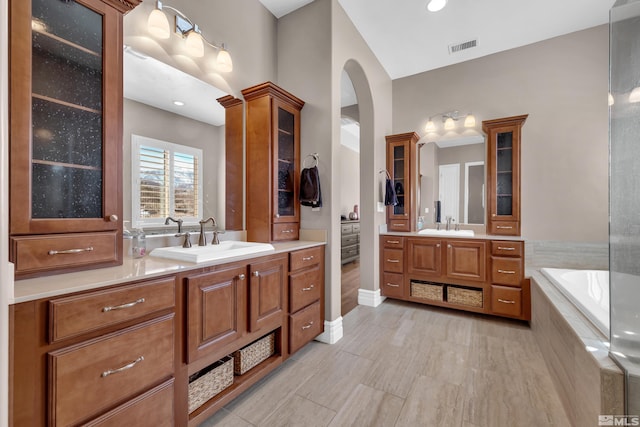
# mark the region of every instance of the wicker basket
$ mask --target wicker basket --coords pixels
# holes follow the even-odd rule
[[[452,286],[447,286],[447,302],[454,304],[463,305],[475,307],[483,307],[483,294],[482,290],[469,289],[456,287]]]
[[[443,292],[444,286],[439,284],[417,282],[411,281],[411,296],[413,297],[435,301],[443,301]]]
[[[189,377],[188,392],[188,410],[190,414],[197,409],[210,399],[225,389],[233,384],[233,357],[227,356],[210,366]]]
[[[275,352],[275,337],[274,332],[264,337],[233,353],[234,363],[234,373],[237,375],[241,375],[245,373],[249,370],[268,358]]]

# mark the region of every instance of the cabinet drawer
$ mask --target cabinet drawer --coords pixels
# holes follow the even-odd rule
[[[172,379],[135,398],[100,417],[86,424],[87,427],[125,426],[139,426],[170,427],[174,425],[174,392],[173,379]]]
[[[343,248],[341,251],[341,258],[343,259],[348,258],[359,255],[359,247],[356,245],[347,248]]]
[[[341,234],[351,234],[353,230],[353,225],[351,224],[341,224]]]
[[[518,258],[502,258],[492,257],[492,271],[491,273],[492,283],[516,286],[520,286],[523,276],[522,259]]]
[[[515,221],[492,221],[489,225],[489,234],[499,235],[518,236],[520,235],[520,226],[519,222]]]
[[[393,249],[383,248],[383,261],[382,259],[383,266],[383,271],[387,272],[404,273],[403,250]]]
[[[313,265],[317,264],[321,261],[322,257],[322,252],[324,249],[324,247],[315,247],[312,248],[291,252],[290,257],[290,270],[293,271],[297,270]]]
[[[299,239],[299,223],[280,223],[272,225],[272,235],[274,241],[297,240]]]
[[[383,280],[381,284],[381,291],[382,295],[386,296],[395,297],[403,297],[403,288],[404,276],[401,274],[393,273],[389,273],[385,272],[383,275]]]
[[[357,244],[359,240],[359,236],[357,235],[352,234],[347,236],[342,236],[341,243],[342,246],[347,246],[355,244]]]
[[[50,342],[54,342],[98,329],[107,326],[134,319],[157,311],[174,307],[175,303],[175,279],[172,277],[144,282],[111,290],[105,290],[81,295],[55,299],[49,302]]]
[[[360,231],[360,224],[358,223],[354,224],[352,224],[352,229],[353,233],[359,233]]]
[[[15,265],[15,274],[25,274],[41,272],[53,269],[72,268],[93,264],[111,263],[116,264],[118,260],[117,246],[117,232],[87,233],[67,235],[25,236],[11,238],[11,258]]]
[[[520,317],[522,312],[521,295],[521,289],[501,286],[491,286],[492,311],[493,313],[516,317]]]
[[[505,241],[495,240],[491,242],[491,255],[514,257],[522,257],[524,252],[524,243],[515,241]]]
[[[402,249],[404,245],[404,239],[403,237],[395,236],[383,236],[381,239],[381,246],[385,248],[391,248]]]
[[[410,231],[410,227],[409,220],[390,220],[387,225],[388,231]]]
[[[289,312],[293,313],[315,301],[319,300],[321,295],[321,274],[319,266],[317,265],[312,268],[296,273],[290,274],[289,283]]]
[[[73,425],[100,414],[113,405],[134,396],[165,379],[172,377],[174,365],[174,322],[173,315],[169,315],[84,343],[49,353],[50,397],[50,425]]]
[[[289,316],[289,352],[293,353],[310,341],[323,332],[323,317],[320,311],[320,302],[316,302],[308,307]]]

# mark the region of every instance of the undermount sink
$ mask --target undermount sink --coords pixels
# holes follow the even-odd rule
[[[198,263],[264,252],[274,251],[276,249],[270,244],[264,243],[237,241],[224,241],[217,245],[197,246],[193,246],[190,248],[184,248],[181,246],[175,246],[152,249],[150,256],[189,262]]]
[[[423,229],[417,233],[422,235],[441,236],[451,236],[470,237],[474,236],[474,230],[447,230],[443,229],[439,230],[435,229]]]

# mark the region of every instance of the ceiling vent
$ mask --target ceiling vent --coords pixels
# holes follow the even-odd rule
[[[466,41],[458,44],[448,46],[449,50],[449,54],[454,54],[477,46],[477,39],[473,39],[473,40]]]

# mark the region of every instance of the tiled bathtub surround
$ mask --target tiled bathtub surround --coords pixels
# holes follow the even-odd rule
[[[531,327],[551,374],[568,416],[574,426],[598,426],[598,415],[624,413],[624,374],[608,355],[608,341],[554,286],[538,269],[529,269],[526,274],[531,277],[532,316]],[[565,250],[564,255],[570,252]]]
[[[609,266],[609,247],[608,243],[563,242],[557,241],[533,241],[525,240],[526,267],[539,269],[544,267],[551,268],[589,269],[598,270],[608,270]]]

